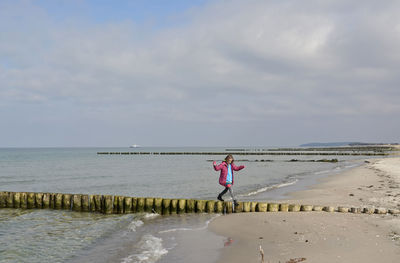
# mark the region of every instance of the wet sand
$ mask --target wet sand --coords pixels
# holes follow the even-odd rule
[[[270,212],[268,213],[253,213],[233,214],[217,218],[210,224],[209,228],[216,233],[227,238],[226,246],[220,250],[221,256],[217,262],[261,262],[260,245],[264,252],[266,262],[392,262],[398,262],[400,258],[400,215],[389,215],[316,212]],[[400,158],[369,159],[363,166],[324,179],[308,190],[292,193],[286,199],[278,202],[287,203],[357,207],[371,207],[400,208]]]

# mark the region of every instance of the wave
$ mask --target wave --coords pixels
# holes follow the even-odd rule
[[[256,195],[260,193],[265,192],[270,190],[275,189],[292,185],[297,183],[298,181],[298,179],[293,179],[295,180],[283,183],[273,185],[265,187],[262,188],[244,195],[238,195],[241,196],[251,196]]]
[[[129,225],[128,227],[130,231],[135,232],[136,232],[136,228],[139,227],[140,227],[145,223],[141,220],[133,220]]]
[[[158,232],[159,234],[168,233],[179,231],[196,231],[203,230],[207,229],[209,224],[215,219],[221,215],[217,214],[216,213],[211,219],[207,220],[204,226],[197,228],[176,228],[165,230]]]
[[[168,250],[163,247],[162,243],[162,239],[151,235],[147,234],[142,237],[142,238],[137,245],[141,252],[136,254],[129,255],[128,257],[122,259],[121,263],[129,263],[133,262],[142,263],[153,263],[157,261],[164,255],[168,253]]]

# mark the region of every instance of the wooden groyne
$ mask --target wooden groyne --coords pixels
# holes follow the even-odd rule
[[[53,193],[18,192],[0,192],[0,208],[41,209],[69,210],[79,212],[95,212],[107,214],[123,214],[144,212],[162,214],[162,215],[192,213],[230,213],[234,212],[238,213],[245,212],[306,212],[317,211],[350,213],[383,214],[400,214],[400,210],[396,209],[377,208],[369,207],[342,207],[296,204],[279,203],[261,202],[238,202],[239,204],[233,211],[232,202],[208,200],[184,199],[170,199],[147,197],[130,197],[124,196],[102,195],[73,194]]]
[[[392,154],[381,152],[277,152],[273,151],[269,152],[240,152],[242,151],[234,152],[137,152],[130,151],[126,152],[97,152],[98,155],[225,155],[229,154],[236,155],[321,155],[325,156],[329,155],[346,156],[387,156]]]

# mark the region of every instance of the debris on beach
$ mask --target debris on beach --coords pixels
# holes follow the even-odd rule
[[[291,259],[285,263],[296,263],[301,262],[306,260],[306,258],[293,258],[295,259]]]

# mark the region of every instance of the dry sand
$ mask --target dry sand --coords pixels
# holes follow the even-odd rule
[[[400,262],[400,216],[394,215],[389,215],[316,212],[270,212],[268,213],[251,213],[233,214],[219,217],[210,224],[210,229],[218,234],[226,237],[226,246],[222,249],[220,258],[218,262],[262,262],[259,250],[260,244],[265,253],[265,262],[387,262]],[[323,180],[317,185],[308,190],[290,194],[287,200],[279,202],[305,204],[357,207],[371,207],[400,208],[400,158],[384,158],[370,161],[364,165],[341,174],[332,176]]]

